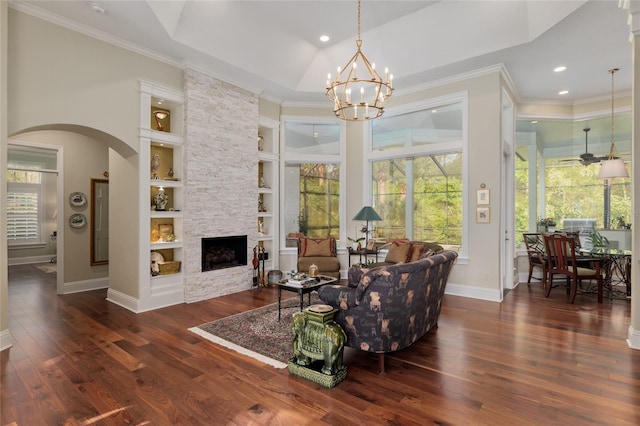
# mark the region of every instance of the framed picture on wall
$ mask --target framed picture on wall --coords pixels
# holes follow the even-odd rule
[[[490,203],[490,194],[489,189],[480,189],[478,190],[477,191],[477,205],[489,205]]]
[[[476,210],[476,222],[479,223],[490,223],[490,208],[488,207],[477,207]]]

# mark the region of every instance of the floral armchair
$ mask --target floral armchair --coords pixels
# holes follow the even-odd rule
[[[347,338],[346,346],[379,354],[379,369],[381,374],[385,373],[384,362],[384,354],[406,348],[426,334],[431,328],[436,327],[441,308],[441,304],[449,273],[458,255],[456,251],[445,250],[413,262],[370,268],[351,267],[348,272],[348,285],[328,285],[321,287],[318,291],[320,299],[339,310],[333,319],[344,328]]]

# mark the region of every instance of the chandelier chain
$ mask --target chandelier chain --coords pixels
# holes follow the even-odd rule
[[[326,86],[326,95],[333,104],[333,111],[338,118],[349,121],[362,120],[371,120],[379,117],[383,114],[385,102],[391,97],[393,90],[393,76],[385,66],[384,71],[384,79],[377,71],[374,63],[370,62],[361,50],[362,43],[361,36],[361,0],[357,0],[357,29],[356,52],[344,67],[338,67],[335,78],[328,74]]]
[[[358,41],[361,41],[361,12],[360,14],[361,8],[361,2],[362,1],[358,0],[357,7],[357,37]]]

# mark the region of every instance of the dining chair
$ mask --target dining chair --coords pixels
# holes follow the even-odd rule
[[[533,270],[537,267],[542,269],[542,280],[543,286],[546,286],[547,267],[546,264],[544,243],[540,233],[523,233],[523,237],[526,248],[529,261],[529,274],[527,282],[529,286],[533,275]]]
[[[543,236],[546,251],[549,261],[547,264],[548,281],[545,287],[545,297],[549,297],[552,286],[554,276],[558,275],[566,277],[567,291],[569,298],[569,303],[573,304],[579,287],[583,280],[597,280],[597,287],[598,303],[603,303],[603,278],[601,273],[600,260],[596,258],[590,260],[594,269],[581,266],[580,260],[576,256],[576,242],[574,237],[560,234],[549,234]]]

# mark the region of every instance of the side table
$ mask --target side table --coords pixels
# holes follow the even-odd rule
[[[333,387],[346,378],[347,369],[343,362],[343,350],[347,337],[343,329],[332,319],[338,310],[328,305],[313,305],[293,315],[291,326],[293,350],[293,356],[288,365],[290,374],[298,376],[329,388]]]
[[[368,263],[368,256],[373,255],[375,256],[375,262],[378,262],[378,255],[379,251],[377,248],[373,249],[367,249],[355,250],[351,247],[348,247],[349,259],[348,264],[350,268],[351,264],[351,256],[359,256],[359,263],[363,264],[362,259],[364,255],[364,264]]]

